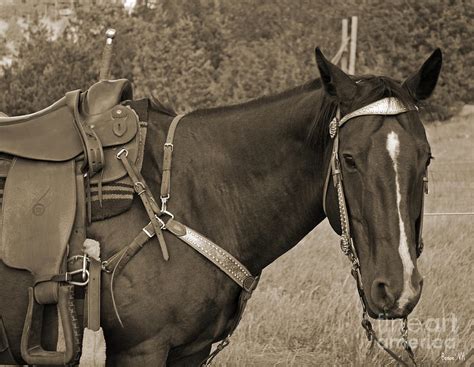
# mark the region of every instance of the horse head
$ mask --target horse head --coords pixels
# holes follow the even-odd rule
[[[326,213],[333,229],[344,237],[345,227],[351,228],[345,250],[355,255],[354,262],[359,270],[361,297],[370,316],[385,318],[404,318],[411,312],[420,298],[423,281],[417,267],[417,257],[421,249],[421,227],[423,212],[422,203],[427,170],[431,157],[430,147],[418,111],[418,103],[431,95],[437,82],[442,62],[441,51],[437,48],[418,71],[402,83],[386,77],[365,76],[361,77],[350,76],[326,60],[320,51],[316,48],[316,58],[325,92],[338,108],[339,124],[334,127],[338,146],[334,151],[328,147],[326,151],[328,166],[335,165],[328,175],[325,200]],[[338,193],[335,181],[340,179],[342,192]],[[347,211],[346,218],[341,211]]]

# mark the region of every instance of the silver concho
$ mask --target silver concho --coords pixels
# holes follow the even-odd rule
[[[329,127],[329,132],[330,136],[332,139],[336,136],[339,125],[339,123],[337,117],[333,117],[335,118],[330,122]]]

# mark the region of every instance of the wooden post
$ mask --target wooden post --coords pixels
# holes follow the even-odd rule
[[[342,29],[341,44],[343,44],[347,41],[348,35],[348,19],[343,19],[342,22]],[[348,71],[347,66],[348,68],[347,62],[348,64],[347,53],[347,46],[346,46],[343,52],[341,59],[341,67],[344,72],[347,73]]]
[[[356,53],[357,37],[357,30],[358,20],[357,16],[353,16],[352,18],[351,25],[351,30],[350,49],[349,70],[349,74],[353,75],[355,72]]]

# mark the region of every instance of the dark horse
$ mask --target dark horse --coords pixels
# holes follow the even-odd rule
[[[430,96],[436,85],[441,65],[441,53],[438,48],[418,71],[402,83],[386,77],[370,76],[355,77],[347,75],[317,52],[316,59],[321,78],[281,94],[234,106],[192,112],[184,117],[176,132],[172,173],[173,195],[168,207],[179,221],[207,236],[241,261],[255,275],[294,246],[326,217],[323,207],[323,190],[331,153],[331,141],[327,129],[338,107],[343,115],[385,97],[394,97],[411,106]],[[412,311],[421,294],[422,280],[416,265],[417,227],[421,216],[422,180],[431,156],[424,128],[415,110],[394,116],[363,116],[355,118],[340,131],[340,153],[349,215],[356,249],[359,257],[368,310],[371,316],[384,315],[388,318],[402,318]],[[165,233],[170,255],[168,263],[163,260],[156,238],[152,239],[116,277],[114,289],[117,305],[124,327],[120,326],[112,307],[109,274],[103,277],[102,317],[107,345],[107,363],[111,366],[196,366],[208,355],[212,344],[226,336],[234,318],[240,289],[229,277],[197,252],[169,233]],[[131,241],[149,220],[139,199],[135,199],[132,209],[118,216],[101,222],[94,222],[88,229],[88,236],[101,242],[104,259]],[[143,173],[155,196],[159,197],[163,144],[173,115],[151,105],[148,111],[149,124]],[[9,323],[14,353],[19,357],[19,341],[27,301],[14,291],[24,279],[15,272],[15,279],[9,278],[8,271],[0,261],[0,294],[5,295],[0,301],[0,312]],[[336,192],[330,183],[326,203],[327,215],[335,231],[340,232]]]

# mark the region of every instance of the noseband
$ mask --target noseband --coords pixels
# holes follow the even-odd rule
[[[341,166],[339,156],[339,129],[347,122],[356,117],[371,115],[380,115],[385,116],[401,114],[410,111],[417,110],[417,107],[408,107],[398,99],[393,97],[388,97],[377,101],[352,112],[340,118],[340,110],[339,106],[336,115],[329,125],[329,132],[330,136],[333,141],[331,157],[325,182],[323,196],[323,207],[326,214],[326,198],[330,180],[332,175],[332,180],[337,193],[341,232],[341,241],[340,245],[343,252],[351,262],[351,274],[355,279],[363,311],[362,316],[362,325],[366,332],[368,340],[376,343],[384,350],[396,360],[403,365],[408,366],[401,358],[388,348],[378,339],[376,334],[368,317],[367,308],[367,303],[363,287],[359,261],[350,230],[350,225],[343,185],[343,179]],[[408,337],[407,318],[403,318],[403,326],[401,330],[404,348],[414,365],[416,364],[413,352],[408,342]],[[417,245],[416,251],[418,257],[423,250],[422,234],[424,195],[422,195],[421,210],[419,221]],[[423,178],[423,192],[428,193],[428,187],[427,172]]]

